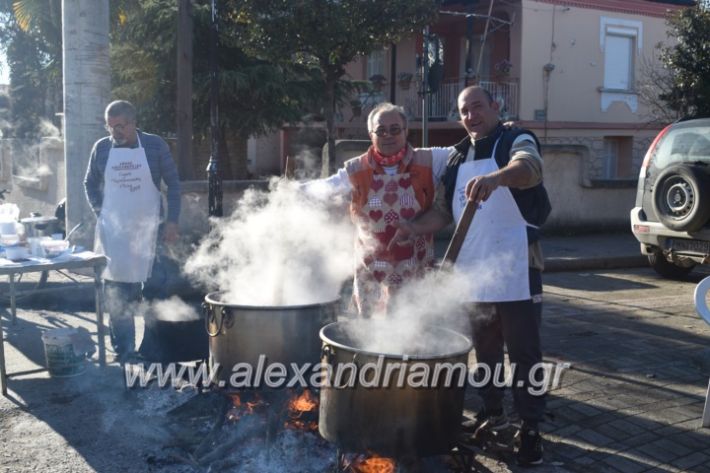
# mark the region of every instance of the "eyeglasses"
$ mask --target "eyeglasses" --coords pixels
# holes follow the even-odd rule
[[[383,137],[387,135],[396,136],[400,134],[404,129],[398,125],[393,125],[388,129],[383,126],[371,131],[370,133],[373,133],[379,137]]]
[[[115,132],[122,133],[129,124],[124,125],[122,124],[117,125],[113,127],[107,124],[104,127],[107,132],[112,133]]]

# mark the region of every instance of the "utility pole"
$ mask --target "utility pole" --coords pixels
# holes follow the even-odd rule
[[[428,147],[428,126],[429,104],[429,86],[428,82],[429,70],[429,28],[427,25],[423,31],[422,71],[422,87],[421,91],[422,99],[422,147],[424,148]]]
[[[211,14],[212,12],[210,31],[209,61],[210,75],[210,118],[211,140],[211,153],[209,162],[206,170],[208,175],[208,212],[210,217],[223,217],[222,200],[223,195],[221,178],[218,172],[219,152],[219,125],[218,104],[219,90],[217,53],[218,41],[218,30],[216,0],[211,0]]]
[[[178,5],[177,67],[177,94],[176,101],[177,123],[177,148],[176,153],[180,177],[184,180],[190,180],[194,178],[194,172],[192,158],[193,115],[192,106],[192,97],[193,93],[192,82],[193,48],[193,33],[192,0],[179,0]]]

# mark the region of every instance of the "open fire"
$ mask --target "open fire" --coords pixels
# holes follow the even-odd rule
[[[287,428],[292,428],[298,430],[304,430],[314,432],[318,430],[317,414],[318,412],[319,400],[314,396],[310,390],[306,389],[302,394],[293,398],[288,401],[288,420],[283,424]]]
[[[346,466],[344,471],[351,473],[395,473],[397,467],[396,463],[393,459],[381,457],[374,455],[368,456],[358,455]]]
[[[234,422],[245,416],[254,414],[256,410],[267,407],[269,405],[263,400],[262,400],[258,393],[252,395],[254,399],[246,400],[242,400],[243,394],[231,394],[230,397],[233,405],[227,410],[227,420]]]
[[[409,472],[446,473],[461,473],[470,471],[475,455],[474,450],[460,445],[446,455],[430,457],[417,457],[397,459],[382,457],[371,451],[361,453],[338,450],[336,445],[322,438],[318,431],[319,395],[312,390],[276,390],[278,391],[204,392],[169,413],[173,421],[169,424],[178,432],[165,452],[171,460],[193,466],[200,471],[212,471],[248,473],[278,473],[297,472],[320,473],[401,473]]]

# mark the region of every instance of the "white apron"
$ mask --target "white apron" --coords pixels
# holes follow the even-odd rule
[[[498,187],[490,196],[487,201],[480,203],[454,266],[469,276],[473,285],[468,301],[473,302],[497,302],[516,301],[530,299],[529,277],[528,245],[526,228],[527,224],[522,216],[511,192],[507,187]],[[490,173],[499,169],[494,158],[498,142],[497,141],[489,158],[463,162],[459,168],[452,208],[455,220],[459,221],[466,203],[465,189],[467,183],[474,177]]]
[[[95,252],[105,254],[108,258],[108,262],[103,274],[104,278],[113,281],[134,283],[146,281],[152,269],[159,222],[161,196],[152,179],[145,152],[138,137],[138,148],[111,148],[107,162],[104,178],[104,195],[101,210],[97,220],[95,238]]]

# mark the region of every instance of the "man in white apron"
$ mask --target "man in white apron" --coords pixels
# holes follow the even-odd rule
[[[168,186],[168,218],[164,228],[164,240],[170,244],[177,239],[177,224],[180,192],[177,171],[166,143],[160,137],[136,130],[136,109],[127,101],[114,101],[105,109],[106,128],[111,135],[98,141],[93,148],[85,180],[85,188],[88,199],[97,217],[95,240],[95,251],[108,256],[108,263],[103,274],[106,308],[110,315],[111,340],[119,362],[133,354],[135,346],[135,322],[136,305],[141,301],[143,284],[151,274],[161,216],[161,194],[158,188],[162,179]]]
[[[505,126],[500,122],[498,105],[486,90],[474,85],[463,90],[457,98],[461,121],[469,136],[453,148],[443,180],[446,190],[446,205],[457,222],[468,200],[474,200],[479,206],[455,264],[457,269],[469,275],[473,283],[472,293],[465,295],[464,301],[468,301],[477,363],[487,366],[491,373],[504,364],[504,344],[507,348],[511,365],[515,366],[512,387],[515,408],[522,421],[517,461],[522,466],[542,464],[542,443],[537,424],[543,420],[545,400],[543,395],[535,394],[542,371],[538,369],[542,360],[539,330],[541,321],[542,289],[540,274],[542,258],[537,231],[549,212],[549,200],[542,184],[542,161],[536,139],[530,131]],[[464,429],[481,438],[486,433],[501,431],[509,425],[503,409],[503,389],[494,387],[489,376],[488,381],[480,391],[484,407],[475,420],[464,425]],[[401,225],[396,240],[407,238],[411,234],[434,231],[448,223],[450,217],[435,210],[423,215],[410,224]]]

